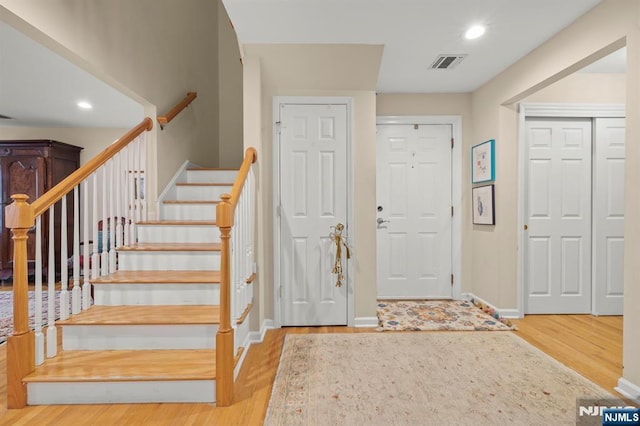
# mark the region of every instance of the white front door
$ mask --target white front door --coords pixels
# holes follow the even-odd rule
[[[595,123],[595,136],[593,206],[594,229],[593,233],[594,283],[594,306],[593,313],[597,315],[623,315],[623,289],[624,199],[625,141],[625,118],[596,118]]]
[[[525,260],[526,313],[591,313],[591,119],[559,120],[547,119],[543,120],[526,119],[526,147],[527,151],[526,172],[526,223],[528,227]]]
[[[452,298],[452,181],[451,177],[452,155],[451,150],[452,130],[450,125],[379,125],[377,129],[377,219],[377,280],[378,298],[397,299],[432,298]]]
[[[343,257],[342,262],[345,278],[342,287],[336,287],[336,275],[332,274],[335,258],[335,247],[329,237],[333,227],[340,223],[345,225],[348,235],[347,210],[347,155],[348,129],[346,105],[317,105],[279,104],[280,133],[279,137],[279,162],[280,166],[279,183],[280,276],[281,306],[281,322],[283,326],[327,325],[347,325],[347,296],[349,289],[349,262]]]

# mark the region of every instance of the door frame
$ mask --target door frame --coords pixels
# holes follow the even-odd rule
[[[524,267],[526,261],[525,254],[526,234],[524,228],[526,221],[525,201],[526,195],[526,179],[525,172],[526,150],[526,141],[525,122],[527,117],[554,118],[626,118],[624,104],[587,104],[565,103],[519,103],[518,130],[518,188],[517,241],[518,252],[517,259],[517,286],[518,298],[517,317],[524,318],[526,302]],[[591,311],[594,312],[595,288],[592,281],[591,290]]]
[[[462,148],[463,144],[462,135],[462,116],[436,116],[376,116],[376,126],[381,125],[450,125],[452,129],[452,136],[454,140],[451,161],[452,205],[454,209],[454,214],[452,220],[452,233],[451,237],[452,249],[451,257],[452,267],[452,272],[454,276],[454,283],[452,289],[452,298],[457,300],[462,298],[462,218],[463,214],[462,203]]]
[[[274,212],[273,217],[273,247],[274,251],[273,276],[274,326],[279,329],[282,325],[282,308],[279,284],[281,280],[280,262],[281,244],[280,234],[281,230],[279,217],[280,193],[279,179],[280,175],[279,113],[281,104],[298,105],[345,105],[347,114],[347,145],[346,149],[347,155],[347,224],[348,236],[351,242],[355,241],[356,226],[353,217],[354,208],[353,203],[353,183],[354,185],[352,144],[353,138],[353,97],[293,96],[274,96],[272,106],[272,125],[273,169],[272,183]],[[355,322],[355,267],[347,268],[346,278],[347,316],[347,326],[354,326]]]

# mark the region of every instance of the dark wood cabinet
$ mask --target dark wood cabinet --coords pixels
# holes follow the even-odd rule
[[[79,167],[81,147],[51,140],[0,140],[0,173],[1,203],[0,216],[2,227],[0,231],[0,270],[4,279],[11,275],[13,254],[13,243],[10,229],[6,228],[4,215],[6,206],[12,203],[11,195],[23,193],[29,196],[28,202],[31,203],[66,177]],[[55,205],[54,228],[56,243],[56,269],[59,269],[60,255],[60,228],[61,222],[60,209],[61,201]],[[43,262],[46,266],[47,256],[49,220],[48,213],[42,215],[43,251]],[[68,241],[72,245],[73,229],[73,195],[67,197],[67,207]],[[35,228],[28,233],[28,260],[32,262],[35,258]]]

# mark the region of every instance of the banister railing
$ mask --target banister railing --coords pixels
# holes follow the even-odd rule
[[[161,127],[162,128],[172,120],[177,115],[191,103],[197,96],[197,92],[188,92],[184,99],[177,104],[170,110],[165,114],[156,118]]]
[[[6,226],[12,230],[14,243],[13,272],[13,306],[14,330],[7,343],[7,408],[22,408],[27,404],[26,388],[21,380],[45,360],[45,339],[43,332],[43,252],[48,251],[48,260],[46,264],[48,307],[46,342],[46,357],[57,355],[57,332],[55,324],[56,274],[56,260],[59,260],[60,284],[60,318],[64,319],[90,307],[91,285],[88,278],[108,274],[116,269],[115,252],[116,245],[133,243],[135,220],[143,220],[147,213],[142,184],[146,161],[146,143],[144,132],[153,129],[153,122],[149,117],[144,120],[95,157],[29,205],[26,194],[12,194],[14,202],[5,209]],[[35,238],[35,332],[29,329],[27,234],[36,225]],[[67,196],[73,191],[72,203],[73,229],[72,258],[68,259]],[[55,205],[60,202],[60,243],[56,245],[54,229]],[[43,239],[43,216],[48,213],[48,237]],[[100,181],[103,201],[99,212],[98,190]],[[84,249],[80,254],[80,229],[82,229]],[[69,268],[73,271],[71,292],[69,292]],[[80,214],[80,191],[82,187],[83,193],[83,208]],[[81,256],[84,282],[80,285]],[[89,259],[89,245],[93,245]],[[99,249],[101,242],[103,248],[100,256]],[[99,231],[102,225],[102,239]]]
[[[234,364],[235,349],[233,328],[240,309],[251,301],[243,300],[238,305],[235,299],[242,296],[238,290],[247,285],[245,280],[253,274],[253,215],[254,181],[251,165],[257,161],[257,151],[253,148],[247,148],[244,159],[231,190],[231,194],[223,194],[216,208],[216,222],[221,234],[220,315],[220,324],[216,338],[216,406],[229,406],[233,402]]]

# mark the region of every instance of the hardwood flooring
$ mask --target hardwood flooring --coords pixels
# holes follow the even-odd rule
[[[0,367],[0,425],[141,425],[145,424],[162,425],[261,425],[265,415],[273,382],[276,374],[285,334],[303,333],[347,333],[376,332],[371,329],[360,329],[344,327],[302,327],[271,330],[266,334],[264,342],[250,347],[236,384],[234,404],[230,407],[218,408],[210,404],[170,404],[55,406],[40,406],[28,407],[22,410],[6,410],[6,369]],[[519,329],[516,334],[610,391],[622,373],[622,317],[594,317],[586,315],[541,315],[529,316],[522,320],[514,321]],[[0,365],[6,366],[6,344],[0,347]]]

